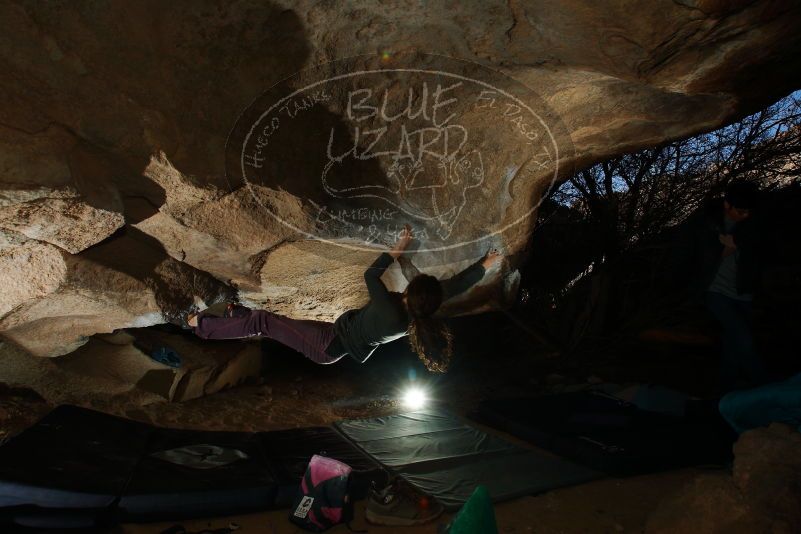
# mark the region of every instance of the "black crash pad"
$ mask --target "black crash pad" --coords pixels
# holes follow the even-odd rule
[[[641,410],[632,404],[602,392],[584,391],[536,397],[490,399],[483,402],[471,417],[571,460],[613,475],[630,475],[695,465],[725,463],[730,459],[731,435],[719,417],[673,416]]]
[[[354,468],[354,498],[364,496],[371,481],[386,482],[386,475],[378,465],[330,426],[254,433],[197,431],[161,428],[73,406],[58,406],[40,421],[0,447],[0,522],[32,526],[87,528],[112,524],[121,521],[142,521],[215,516],[289,507],[307,463],[313,454],[324,454],[347,463]],[[211,469],[199,469],[167,461],[151,454],[200,444],[238,452],[242,459]]]

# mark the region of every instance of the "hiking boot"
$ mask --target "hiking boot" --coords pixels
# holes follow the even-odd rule
[[[420,493],[404,480],[397,478],[386,487],[380,491],[370,488],[366,512],[366,518],[369,523],[390,526],[408,526],[426,523],[435,519],[441,515],[444,509],[442,505],[433,498]]]

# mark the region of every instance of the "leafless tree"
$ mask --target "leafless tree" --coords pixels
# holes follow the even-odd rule
[[[621,316],[634,311],[625,297],[628,285],[643,291],[642,283],[634,284],[618,271],[621,263],[647,263],[651,266],[640,270],[633,276],[654,276],[656,265],[662,261],[665,244],[659,242],[659,236],[679,224],[709,199],[720,195],[729,183],[740,180],[757,182],[763,190],[774,190],[798,181],[801,174],[801,91],[787,97],[759,112],[715,131],[608,160],[580,171],[552,193],[545,206],[570,213],[567,224],[550,232],[569,231],[568,225],[581,227],[580,238],[584,261],[571,264],[572,273],[562,273],[561,286],[549,296],[549,312],[564,305],[575,292],[582,293],[581,305],[563,311],[560,322],[572,325],[562,336],[570,346],[578,343],[585,335],[608,331],[611,323],[622,324]],[[544,234],[559,220],[544,214],[542,218],[548,220],[538,232]],[[553,240],[567,247],[580,246],[572,239]],[[547,256],[559,262],[560,250],[551,250]],[[533,247],[540,245],[536,234]]]

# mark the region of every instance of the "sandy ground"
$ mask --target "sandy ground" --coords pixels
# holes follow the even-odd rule
[[[498,532],[504,534],[523,534],[527,533],[550,534],[642,532],[648,515],[664,497],[676,491],[699,474],[699,470],[683,470],[667,473],[623,479],[608,479],[550,492],[546,494],[497,504],[495,510]],[[125,525],[114,531],[123,534],[158,534],[175,524],[181,524],[189,531],[227,527],[231,523],[241,526],[238,532],[245,534],[254,533],[285,534],[306,532],[287,522],[287,511],[274,511],[268,513],[234,516],[209,520],[198,520],[132,525]],[[436,533],[438,524],[447,522],[451,515],[444,515],[437,522],[413,527],[382,527],[369,524],[364,519],[365,501],[356,502],[355,519],[350,525],[355,529],[365,529],[375,533]],[[343,524],[328,531],[333,534],[350,532]]]
[[[527,347],[532,342],[511,329],[492,339],[481,336],[480,319],[467,321],[459,348],[460,358],[447,375],[430,376],[403,347],[384,348],[364,366],[347,360],[327,367],[314,364],[270,341],[264,343],[265,369],[259,383],[242,386],[199,399],[174,404],[137,390],[129,384],[74,375],[48,360],[37,359],[0,343],[0,385],[0,409],[0,439],[11,436],[32,424],[59,403],[70,403],[162,426],[212,430],[260,431],[330,424],[337,420],[401,412],[404,408],[395,398],[405,384],[427,384],[433,396],[457,413],[466,414],[484,397],[501,393],[507,395],[553,392],[584,387],[605,378],[597,373],[612,373],[621,367],[600,358],[589,366],[564,361],[544,350]],[[526,533],[643,532],[647,518],[660,501],[694,478],[700,470],[685,470],[624,479],[607,479],[496,505],[497,519],[500,533]],[[226,518],[121,526],[115,533],[158,533],[179,522],[190,532],[238,524],[242,533],[279,533],[302,532],[287,521],[286,510]],[[364,523],[364,501],[356,503],[355,528],[368,528],[372,532],[436,532],[436,524],[402,528],[377,527]],[[677,355],[653,353],[634,356],[646,368],[660,373]],[[630,379],[636,365],[632,364],[618,379]],[[330,532],[348,532],[342,525]]]

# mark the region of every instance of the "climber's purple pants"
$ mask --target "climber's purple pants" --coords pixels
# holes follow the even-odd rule
[[[236,339],[257,336],[263,336],[277,341],[301,353],[306,357],[318,364],[329,364],[338,361],[342,356],[331,356],[325,350],[336,336],[333,323],[310,320],[295,320],[266,311],[241,308],[242,312],[233,317],[219,317],[199,315],[198,325],[194,330],[195,334],[204,339]]]

